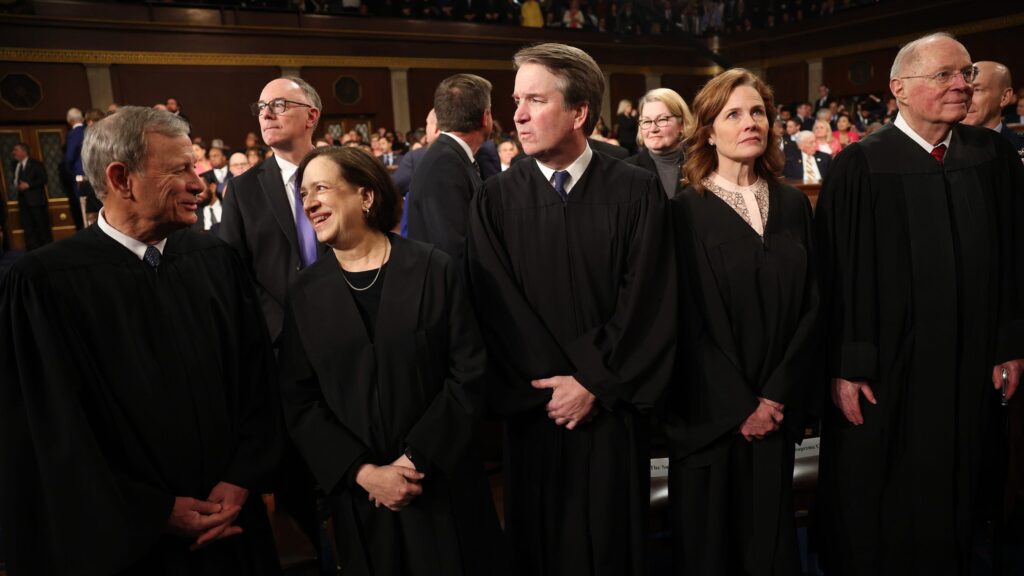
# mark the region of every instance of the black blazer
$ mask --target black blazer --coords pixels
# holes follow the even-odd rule
[[[23,202],[27,205],[32,206],[41,206],[47,203],[45,191],[45,187],[48,181],[48,177],[45,168],[41,162],[33,158],[28,157],[25,166],[18,176],[18,182],[24,182],[28,184],[28,188],[23,190],[17,190],[17,195],[19,202]],[[12,173],[17,170],[17,162],[12,168]]]
[[[237,177],[228,180],[222,214],[222,219],[218,235],[238,250],[255,284],[270,335],[276,346],[283,320],[283,309],[288,287],[302,268],[294,219],[289,205],[290,197],[285,190],[277,160],[272,157]],[[317,245],[321,256],[329,250],[327,246]]]
[[[467,216],[470,200],[482,184],[482,180],[460,144],[446,134],[441,134],[430,147],[417,166],[410,187],[413,193],[406,207],[408,211],[408,234],[410,238],[432,244],[449,255],[457,262],[461,262],[464,252]]]
[[[1007,127],[1006,124],[1002,124],[1000,133],[1007,139],[1022,158],[1024,158],[1024,137],[1020,136],[1017,132]]]
[[[796,180],[803,180],[803,167],[802,162],[803,154],[798,150],[796,154],[791,156],[787,155],[783,174],[785,178]],[[821,178],[824,179],[828,172],[831,160],[831,156],[825,153],[818,151],[814,155]]]
[[[626,162],[644,169],[658,176],[660,182],[660,175],[648,148],[641,148],[637,154],[626,159]],[[682,174],[680,169],[680,176],[676,182],[676,186],[672,191],[667,190],[665,191],[670,198],[678,194],[682,189],[681,180]],[[681,158],[681,162],[685,161],[685,158]]]

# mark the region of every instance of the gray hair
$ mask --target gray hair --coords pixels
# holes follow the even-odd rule
[[[83,122],[84,117],[81,110],[73,107],[68,110],[66,114],[66,118],[67,122],[72,123],[79,123]]]
[[[281,78],[290,81],[298,85],[313,108],[322,112],[322,100],[313,86],[303,79],[297,76],[285,76]],[[320,121],[318,116],[317,123]],[[316,129],[316,123],[313,128]]]
[[[189,125],[179,117],[169,112],[147,107],[125,106],[118,109],[118,113],[109,116],[93,124],[86,132],[82,150],[83,168],[99,199],[104,200],[107,194],[106,169],[112,162],[122,162],[129,172],[141,173],[147,152],[146,134],[155,133],[170,137],[189,136]]]
[[[903,46],[897,54],[893,62],[890,73],[890,79],[899,78],[906,68],[913,66],[919,59],[919,48],[924,44],[939,39],[947,39],[955,41],[955,37],[946,32],[937,32],[922,37],[912,41]]]
[[[805,130],[801,130],[795,134],[794,140],[798,144],[808,139],[815,140],[816,138],[812,131]]]

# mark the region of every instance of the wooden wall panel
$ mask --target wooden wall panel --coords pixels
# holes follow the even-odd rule
[[[888,94],[889,71],[899,48],[892,48],[844,56],[823,59],[822,81],[830,88],[832,96],[843,97],[870,93]]]
[[[71,64],[15,62],[0,62],[0,78],[17,73],[28,74],[40,84],[42,97],[37,106],[27,110],[13,108],[5,102],[0,101],[0,123],[4,124],[37,122],[63,124],[68,108],[77,107],[85,111],[92,106],[88,82],[84,65],[80,64]]]
[[[384,126],[390,129],[394,128],[394,118],[389,70],[385,68],[337,68],[307,67],[301,69],[301,76],[316,89],[323,103],[323,116],[328,119],[339,117],[365,116],[371,118],[374,127]],[[335,83],[343,76],[352,77],[358,82],[361,88],[359,101],[350,105],[343,104],[335,94]],[[318,128],[317,135],[323,134],[324,125]]]
[[[513,115],[514,109],[511,96],[514,89],[515,72],[511,70],[455,70],[433,69],[409,69],[408,76],[410,122],[413,129],[424,126],[426,117],[433,105],[433,95],[437,86],[444,78],[457,73],[470,73],[479,75],[492,83],[492,91],[491,96],[493,117],[502,127],[507,132],[514,129]]]
[[[619,102],[624,99],[630,100],[636,108],[640,98],[646,93],[646,80],[643,74],[611,74],[609,88],[611,103],[612,124],[614,121],[614,117],[618,108]]]
[[[120,104],[131,104],[149,106],[164,102],[171,96],[177,99],[183,112],[191,122],[193,136],[201,136],[207,143],[217,137],[233,148],[239,148],[243,145],[245,134],[250,131],[258,131],[258,122],[248,109],[251,103],[257,101],[264,85],[280,75],[279,67],[166,66],[152,65],[115,65],[111,67],[114,100]]]
[[[984,33],[965,35],[959,38],[969,52],[974,61],[981,61],[985,60],[999,62],[1007,66],[1012,74],[1015,88],[1024,87],[1024,53],[1021,49],[1021,39],[1024,35],[1024,25],[1000,30],[988,31]]]
[[[680,94],[689,106],[692,106],[693,99],[697,93],[711,77],[707,76],[683,75],[676,75],[671,74],[662,76],[662,86],[673,90]]]
[[[783,104],[790,105],[807,100],[808,72],[807,62],[796,63],[768,68],[765,72],[765,80],[774,90],[776,105]]]

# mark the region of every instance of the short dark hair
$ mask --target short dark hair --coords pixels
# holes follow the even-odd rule
[[[585,103],[588,107],[588,116],[582,131],[588,136],[592,133],[600,114],[605,85],[604,74],[592,57],[580,49],[563,44],[547,43],[521,49],[513,58],[514,66],[517,70],[525,64],[538,64],[545,67],[549,72],[558,78],[559,90],[563,97],[565,109]]]
[[[491,94],[492,85],[487,79],[471,74],[455,74],[441,81],[434,93],[433,105],[437,119],[438,128],[442,131],[470,132],[482,128],[484,114],[491,105]]]
[[[399,192],[382,162],[360,148],[351,146],[328,146],[313,149],[304,157],[297,170],[296,181],[301,186],[304,171],[312,160],[319,157],[326,157],[338,166],[342,177],[352,185],[365,188],[373,191],[374,197],[366,218],[368,226],[385,234],[394,228],[400,220]]]
[[[31,150],[30,146],[27,143],[23,142],[18,142],[11,148],[19,148],[23,150],[26,154],[30,154]]]

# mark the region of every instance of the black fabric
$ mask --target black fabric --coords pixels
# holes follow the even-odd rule
[[[466,222],[470,201],[481,184],[481,179],[461,145],[447,134],[441,134],[418,163],[410,187],[414,193],[406,207],[408,211],[408,238],[432,244],[451,256],[457,262],[462,262],[465,250]]]
[[[662,179],[655,161],[648,148],[642,148],[636,155],[629,157],[626,161],[629,163],[644,169],[658,176],[664,191],[669,199],[674,197],[683,189],[681,167],[685,161],[685,157],[680,151],[679,162],[680,170],[671,187],[665,187],[666,182]]]
[[[619,114],[616,118],[616,122],[618,129],[616,137],[620,144],[628,153],[628,155],[633,155],[637,153],[638,118],[634,116],[623,114]]]
[[[477,151],[474,157],[479,167],[479,174],[482,180],[486,180],[492,176],[501,172],[501,166],[495,143],[488,138]]]
[[[588,143],[592,150],[602,153],[607,156],[618,159],[624,160],[630,156],[630,152],[625,147],[598,140],[592,138],[588,138]]]
[[[426,153],[428,147],[423,147],[411,151],[403,155],[396,170],[391,175],[392,179],[402,196],[405,197],[409,191],[413,176],[420,160]]]
[[[29,252],[53,241],[49,220],[48,203],[45,188],[48,178],[43,164],[34,158],[28,157],[24,167],[17,175],[18,181],[27,184],[28,188],[17,190],[17,200],[21,224],[24,231],[26,248]],[[72,211],[81,211],[76,200],[71,207]]]
[[[818,313],[819,307],[811,207],[804,193],[773,181],[769,185],[769,212],[763,239],[732,208],[711,192],[699,194],[690,186],[672,201],[681,278],[680,354],[665,426],[672,456],[670,475],[673,516],[678,528],[677,564],[692,574],[793,574],[797,564],[791,497],[793,440],[802,438],[807,412],[816,410],[820,389]],[[737,429],[757,407],[760,396],[785,405],[782,431],[748,443]],[[700,494],[709,484],[715,487],[709,493]]]
[[[348,282],[348,286],[370,341],[374,340],[375,329],[383,286],[383,279],[387,271],[387,264],[384,264],[381,268],[358,272],[342,271]]]
[[[507,416],[505,522],[519,573],[540,575],[607,574],[616,576],[645,574],[645,533],[649,492],[647,417],[641,412],[661,403],[672,370],[676,325],[676,269],[666,199],[654,175],[596,152],[564,204],[533,159],[523,160],[485,183],[470,210],[468,261],[472,293],[489,352],[489,406],[493,412]],[[545,414],[551,391],[533,389],[530,380],[571,374],[599,399],[597,417],[572,431],[556,426]]]
[[[996,489],[981,477],[983,446],[989,441],[987,424],[998,395],[991,385],[992,365],[1024,356],[1024,307],[1021,302],[1024,204],[1024,167],[1006,140],[990,130],[954,124],[950,146],[942,166],[898,128],[887,126],[840,152],[821,191],[817,216],[828,349],[826,355],[828,376],[869,381],[879,404],[860,403],[865,423],[854,428],[830,402],[825,413],[820,484],[830,574],[968,574],[972,532],[980,518],[979,493]]]
[[[6,275],[0,288],[0,475],[0,524],[4,525],[7,568],[10,574],[111,574],[122,570],[139,574],[218,574],[228,564],[233,574],[272,574],[280,571],[260,493],[269,486],[280,455],[281,426],[271,347],[251,283],[235,252],[216,239],[184,229],[168,237],[159,269],[153,269],[93,225],[78,235],[22,257]],[[175,496],[205,499],[220,480],[244,487],[251,492],[237,523],[245,532],[210,545],[203,554],[189,554],[187,539],[164,533]]]
[[[504,574],[500,530],[481,464],[471,448],[481,410],[485,354],[473,314],[451,259],[435,248],[391,235],[392,251],[382,289],[373,342],[364,330],[357,305],[335,259],[323,259],[299,275],[291,293],[281,351],[281,383],[290,433],[323,488],[328,491],[342,573],[349,575],[447,575]],[[361,463],[388,464],[401,456],[407,447],[413,447],[418,466],[428,464],[423,493],[399,513],[375,507],[361,487],[349,483]]]

